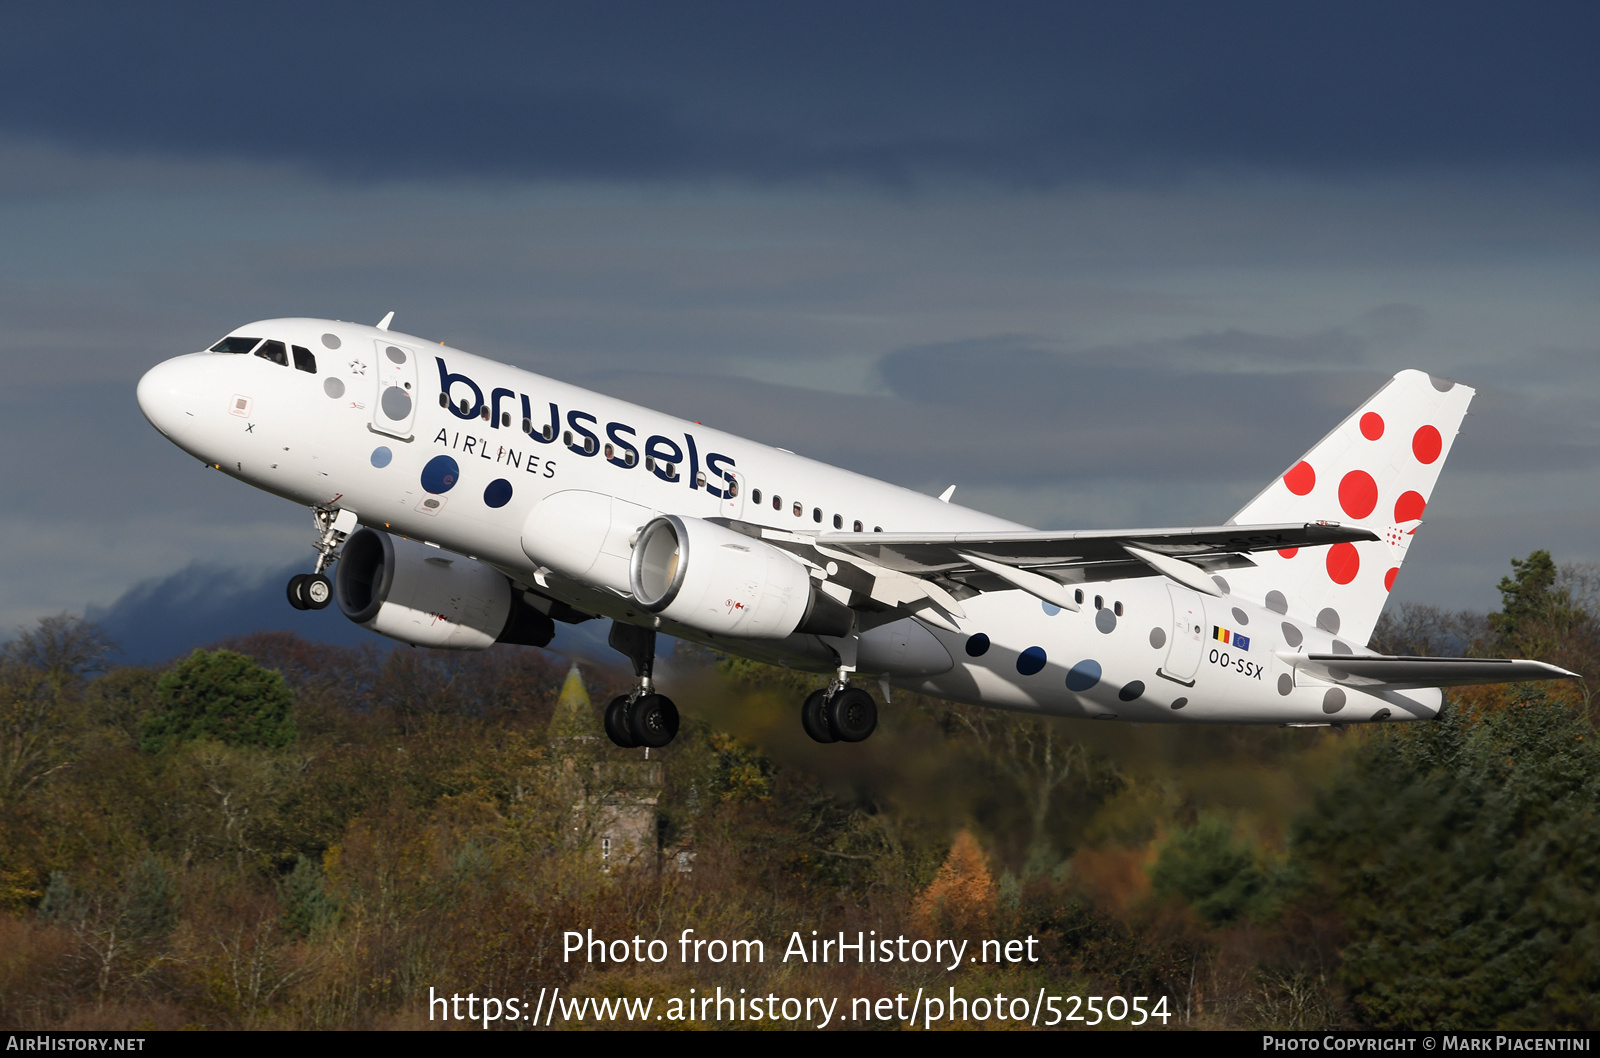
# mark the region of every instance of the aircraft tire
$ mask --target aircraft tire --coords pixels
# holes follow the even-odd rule
[[[830,732],[840,741],[853,743],[863,741],[874,732],[877,721],[877,706],[870,694],[858,688],[849,687],[842,690],[828,700],[824,712]]]
[[[325,608],[333,601],[333,587],[329,578],[322,574],[305,575],[299,590],[307,609],[320,610]]]
[[[628,695],[620,695],[609,702],[604,711],[604,728],[609,739],[616,745],[622,748],[636,748],[639,744],[632,734],[629,725],[629,708],[630,700]]]
[[[679,715],[674,703],[664,695],[650,694],[636,699],[628,711],[628,725],[637,745],[653,748],[661,748],[670,743],[679,729]]]
[[[303,587],[307,574],[299,574],[290,578],[286,588],[288,603],[297,610],[307,610],[309,606],[303,594]]]
[[[806,734],[815,742],[826,744],[836,742],[837,738],[832,732],[825,717],[825,708],[827,700],[827,690],[818,689],[806,697],[801,708],[801,723]]]

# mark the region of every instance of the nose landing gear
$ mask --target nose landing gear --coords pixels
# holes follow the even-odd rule
[[[609,645],[628,656],[633,665],[636,679],[634,690],[630,694],[617,696],[607,706],[604,713],[604,729],[613,743],[624,748],[661,748],[670,743],[678,732],[680,720],[676,706],[671,699],[654,691],[652,675],[655,652],[655,631],[614,621],[608,639]]]
[[[337,560],[339,550],[348,534],[356,528],[357,516],[353,510],[315,507],[311,509],[320,534],[315,546],[318,555],[313,573],[296,575],[288,581],[286,594],[291,606],[299,610],[321,610],[333,601],[333,584],[324,571]]]

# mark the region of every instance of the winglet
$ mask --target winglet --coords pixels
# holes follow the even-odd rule
[[[951,485],[941,493],[938,497],[940,501],[948,504],[950,502],[956,487],[955,485]]]
[[[391,309],[376,325],[376,329],[387,331],[396,313]]]

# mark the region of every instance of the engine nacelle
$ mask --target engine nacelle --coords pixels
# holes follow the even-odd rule
[[[481,650],[497,642],[543,646],[554,636],[553,620],[527,604],[505,576],[487,563],[369,528],[361,528],[345,540],[334,578],[336,599],[342,612],[354,622],[377,633],[414,645],[461,650]]]
[[[629,565],[630,589],[641,606],[663,618],[709,633],[760,639],[782,639],[796,632],[834,636],[848,635],[853,625],[851,609],[817,589],[804,564],[774,546],[702,519],[666,515],[655,518],[640,531]]]

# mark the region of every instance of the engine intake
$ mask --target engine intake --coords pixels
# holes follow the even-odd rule
[[[346,538],[334,576],[335,598],[342,612],[352,621],[377,633],[414,645],[461,650],[481,650],[497,642],[537,646],[547,645],[555,633],[552,618],[528,605],[503,574],[483,562],[369,528],[361,528]]]
[[[781,639],[795,633],[846,636],[853,626],[853,611],[819,590],[803,564],[787,553],[764,542],[701,519],[664,515],[649,522],[640,532],[634,546],[629,568],[630,589],[640,605],[664,618],[709,633],[764,639]]]

